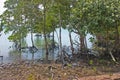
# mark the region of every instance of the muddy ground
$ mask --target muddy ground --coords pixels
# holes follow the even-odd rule
[[[89,62],[89,64],[85,62],[81,61],[74,63],[68,64],[63,67],[62,66],[61,64],[55,64],[54,62],[47,64],[38,62],[34,62],[34,63],[30,61],[22,61],[18,62],[5,64],[1,64],[0,67],[0,80],[120,80],[120,65],[119,63],[115,63],[106,61],[97,63],[93,61]]]

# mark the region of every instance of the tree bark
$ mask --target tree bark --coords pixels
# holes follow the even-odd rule
[[[118,26],[115,27],[116,34],[114,35],[116,35],[115,42],[115,48],[117,51],[118,54],[119,52],[118,51],[120,47],[119,44],[120,46],[120,40],[119,35],[120,37],[119,33]]]
[[[52,53],[53,57],[52,55],[54,61],[54,51],[55,45],[54,36],[54,32],[53,30],[53,34],[52,45]]]
[[[69,30],[69,34],[70,44],[71,45],[70,48],[71,46],[72,55],[74,55],[74,50],[73,43],[71,35],[71,32]]]
[[[59,27],[60,25],[59,34],[59,48],[61,57],[60,58],[62,62],[62,69],[64,66],[64,62],[65,64],[64,57],[62,49],[62,44],[61,33],[62,21],[61,16],[61,12],[59,10]]]
[[[85,52],[85,46],[84,41],[85,43],[84,38],[84,37],[81,33],[80,35],[80,52],[83,53]]]
[[[43,12],[43,31],[45,42],[46,55],[46,61],[48,61],[48,54],[49,56],[48,50],[48,46],[46,34],[46,0],[43,0],[44,11]]]
[[[32,31],[31,33],[31,37],[32,47],[34,47],[33,35]]]

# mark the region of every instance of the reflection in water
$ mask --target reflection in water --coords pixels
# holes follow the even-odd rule
[[[45,53],[44,55],[45,51],[44,46],[44,38],[41,36],[35,36],[35,34],[33,34],[34,38],[33,36],[35,46],[39,49],[34,53],[32,53],[29,51],[29,47],[33,45],[31,45],[31,41],[30,39],[31,35],[29,33],[28,36],[24,39],[22,39],[21,43],[22,42],[21,46],[23,47],[27,47],[26,49],[22,50],[22,52],[16,50],[9,46],[12,46],[13,42],[9,42],[9,40],[7,39],[10,34],[6,34],[6,36],[2,31],[2,35],[0,37],[0,43],[1,41],[0,46],[0,56],[3,56],[4,63],[13,62],[17,60],[21,60],[19,59],[25,60],[29,60],[42,59],[42,61],[45,57]],[[51,39],[48,39],[49,47],[49,57],[50,61],[52,58],[52,60],[56,58],[58,53],[59,53],[58,48],[54,49],[54,53],[52,50],[53,49],[50,49],[52,43]],[[62,44],[65,45],[69,46],[70,44],[68,35],[68,31],[63,29],[62,30]],[[88,33],[87,39],[87,43],[89,48],[91,47],[91,44],[88,40],[90,36]],[[76,35],[77,34],[72,33],[72,39],[74,40]],[[58,39],[56,34],[55,37],[55,39],[54,37],[56,43],[58,43]],[[58,29],[57,32],[59,32]]]
[[[45,52],[44,44],[44,40],[42,38],[36,37],[35,39],[34,37],[34,42],[36,47],[27,46],[27,43],[25,39],[22,40],[22,42],[21,47],[22,45],[21,51],[19,51],[15,49],[10,50],[8,54],[10,54],[8,56],[10,57],[6,58],[10,61],[8,62],[13,62],[21,60],[32,60],[41,59],[41,60],[45,59],[46,55],[44,54]],[[49,53],[49,59],[51,60],[55,59],[54,58],[53,54],[51,50],[49,50],[50,55]],[[49,44],[52,42],[50,41],[52,40],[48,39]],[[38,49],[36,49],[37,46]]]
[[[14,61],[21,60],[21,52],[16,50],[10,50],[9,53],[9,58],[8,56],[9,60]]]
[[[21,41],[21,47],[27,47],[28,45],[28,44],[25,38],[24,37]]]
[[[36,38],[34,40],[35,45],[38,49],[42,48],[43,44],[44,46],[43,42],[44,44],[42,37],[40,36],[35,36]]]

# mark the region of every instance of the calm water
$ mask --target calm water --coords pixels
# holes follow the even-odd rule
[[[38,50],[35,54],[34,52],[34,55],[28,51],[24,52],[21,53],[21,54],[12,48],[13,44],[13,42],[11,42],[7,39],[8,37],[11,33],[7,34],[4,34],[2,31],[1,33],[2,35],[0,37],[0,56],[3,56],[3,62],[6,63],[14,62],[21,59],[28,60],[37,59],[41,59],[45,58],[45,53],[44,55],[45,51],[42,49]],[[69,40],[68,31],[63,29],[62,29],[62,44],[65,45],[69,46],[70,44]],[[25,46],[29,46],[33,45],[31,43],[30,34],[28,34],[25,41],[23,41],[23,45]],[[42,45],[43,44],[43,40],[39,38],[36,38],[35,34],[33,34],[34,36],[34,41],[35,45],[37,45],[39,49],[39,45]],[[87,40],[88,48],[91,48],[92,44],[90,43],[88,39],[92,36],[88,34],[87,36]],[[78,39],[74,37],[77,35],[76,34],[72,33],[72,36],[73,40]],[[52,59],[53,57],[57,57],[52,54],[50,54],[49,59]],[[55,34],[55,41],[58,42],[58,39],[56,33]],[[58,52],[58,50],[55,50],[56,55]],[[58,32],[59,32],[58,30],[60,29],[55,30]]]

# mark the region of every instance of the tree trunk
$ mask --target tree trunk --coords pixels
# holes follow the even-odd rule
[[[109,52],[109,45],[108,47],[109,39],[109,33],[107,27],[106,29],[106,52]]]
[[[32,31],[31,33],[31,37],[32,47],[34,47],[33,35]]]
[[[88,49],[86,36],[85,35],[84,39],[85,51],[85,53],[87,53],[87,49]]]
[[[54,32],[53,30],[53,34],[52,45],[52,53],[53,57],[52,55],[54,61],[54,51],[55,45],[54,36]]]
[[[71,46],[72,55],[74,55],[74,50],[73,43],[71,35],[71,32],[69,30],[69,34],[70,44],[71,45],[70,48]]]
[[[120,37],[119,33],[118,26],[115,27],[116,34],[114,35],[116,35],[115,42],[115,48],[117,53],[119,53],[118,50],[119,52],[120,44],[120,40],[119,35]]]
[[[20,62],[22,59],[22,53],[21,48],[22,40],[20,38],[19,46],[20,58]]]
[[[59,48],[61,57],[60,58],[62,62],[62,69],[64,66],[64,62],[65,64],[64,57],[62,50],[62,46],[61,33],[61,29],[62,23],[61,14],[59,10],[59,27],[60,25],[59,34]]]
[[[80,52],[83,53],[85,52],[85,46],[84,41],[85,43],[84,38],[84,37],[81,33],[80,35]]]
[[[46,34],[46,29],[45,31],[46,27],[46,0],[43,0],[44,11],[43,14],[44,14],[43,17],[43,31],[45,42],[46,55],[46,61],[48,61],[48,54],[49,56],[48,50],[48,46]]]
[[[60,26],[59,33],[59,41],[60,39],[59,44],[59,48],[61,56],[62,61],[63,59],[62,47],[61,34],[61,28]]]

